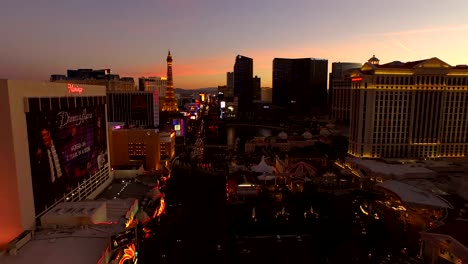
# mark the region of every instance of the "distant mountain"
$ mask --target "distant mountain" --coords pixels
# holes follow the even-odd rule
[[[202,93],[215,93],[219,90],[218,89],[217,87],[208,87],[206,88],[188,89],[179,88],[175,88],[175,93],[187,95]]]

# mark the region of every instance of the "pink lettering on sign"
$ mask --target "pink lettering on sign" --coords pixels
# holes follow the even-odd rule
[[[70,84],[69,82],[68,87],[68,93],[76,93],[81,94],[83,92],[83,88],[78,86],[73,85],[75,84]]]

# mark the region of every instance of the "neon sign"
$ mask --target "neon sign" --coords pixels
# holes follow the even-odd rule
[[[70,84],[69,82],[68,87],[68,93],[76,93],[81,94],[83,92],[83,88],[78,86],[73,85],[75,84]]]
[[[128,260],[133,261],[134,264],[137,256],[137,254],[135,244],[132,244],[127,247],[129,248],[124,249],[124,254],[122,258],[120,259],[119,264],[123,264],[127,262],[125,261]]]
[[[358,82],[363,80],[363,78],[361,77],[354,77],[350,80],[353,82]]]

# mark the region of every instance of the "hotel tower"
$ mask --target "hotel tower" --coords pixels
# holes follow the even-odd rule
[[[378,59],[374,56],[359,69],[352,71],[350,76],[351,90],[351,110],[349,154],[356,157],[385,158],[421,158],[464,157],[468,156],[468,65],[462,65],[452,66],[435,57],[419,61],[405,62],[396,61],[380,65]]]

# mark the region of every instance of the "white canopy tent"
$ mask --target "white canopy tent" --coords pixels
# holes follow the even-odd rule
[[[274,169],[272,166],[268,165],[265,161],[265,157],[263,155],[260,162],[260,163],[251,167],[251,170],[255,172],[268,173],[272,173]]]

